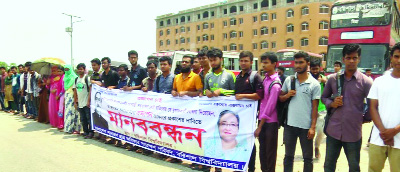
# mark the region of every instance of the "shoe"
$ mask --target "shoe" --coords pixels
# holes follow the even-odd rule
[[[16,115],[20,114],[20,112],[15,112],[14,115]]]
[[[89,133],[86,137],[85,135],[85,139],[92,139],[93,137],[93,133]]]
[[[181,159],[174,158],[168,162],[172,163],[182,163],[182,160]]]

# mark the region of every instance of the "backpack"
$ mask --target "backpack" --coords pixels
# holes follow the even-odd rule
[[[343,91],[342,88],[343,90],[344,80],[344,75],[345,74],[341,75],[338,73],[336,73],[336,82],[338,91],[336,96],[332,97],[334,99],[335,97],[343,95]],[[327,130],[328,124],[331,117],[333,113],[333,108],[327,108],[327,113],[325,117],[325,121],[323,131],[326,135],[328,135]]]
[[[284,126],[287,122],[288,111],[291,98],[291,96],[289,99],[284,102],[280,102],[278,99],[277,106],[277,110],[278,122],[279,126],[285,127]],[[296,90],[295,81],[296,80],[294,75],[292,75],[290,76],[291,84],[291,90]],[[278,81],[274,81],[270,84],[269,88],[269,92],[274,84],[278,84],[283,85]]]
[[[252,71],[249,77],[250,84],[253,91],[255,90],[254,82],[256,74],[257,74],[257,71]],[[236,80],[239,78],[240,74],[236,76]]]
[[[89,92],[89,84],[88,77],[86,74],[84,80],[85,81],[87,89],[87,92]],[[77,81],[79,77],[75,78],[75,86],[77,83]]]

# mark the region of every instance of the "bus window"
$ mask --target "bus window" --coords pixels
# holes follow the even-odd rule
[[[254,59],[252,66],[252,70],[254,71],[258,71],[258,60]]]
[[[229,70],[239,70],[239,59],[235,58],[224,58],[224,67]]]

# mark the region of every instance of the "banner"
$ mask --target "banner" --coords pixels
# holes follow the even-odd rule
[[[215,98],[199,97],[192,98],[186,97],[175,98],[168,94],[162,94],[151,92],[146,93],[141,91],[136,91],[126,92],[119,90],[111,90],[94,85],[92,86],[91,99],[92,128],[100,133],[116,139],[121,140],[146,149],[172,157],[200,164],[236,170],[246,170],[254,144],[254,138],[253,133],[256,126],[257,101],[249,100],[236,101],[234,96],[230,97],[219,97]]]

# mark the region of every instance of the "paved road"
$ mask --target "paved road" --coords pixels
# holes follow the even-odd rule
[[[121,172],[125,171],[134,172],[156,172],[161,171],[163,172],[194,171],[187,168],[188,164],[187,162],[178,165],[165,162],[156,158],[142,155],[109,145],[106,145],[97,141],[83,138],[75,135],[69,135],[52,128],[47,124],[43,124],[17,116],[0,112],[0,138],[4,139],[0,143],[0,172],[23,172],[27,171],[32,172],[51,172],[58,171],[65,172],[96,171],[100,172],[104,171],[111,172],[117,171]],[[364,125],[363,142],[363,147],[361,153],[361,165],[362,171],[367,171],[368,159],[368,150],[365,146],[371,128],[371,124]],[[280,130],[278,151],[277,172],[283,171],[284,146],[280,146],[282,141],[282,130]],[[295,163],[295,171],[302,171],[301,149],[297,143]],[[338,167],[337,171],[343,172],[348,170],[346,158],[342,152],[338,162]],[[314,172],[323,172],[323,160],[314,162]],[[325,143],[324,141],[321,148],[323,158],[325,154]],[[260,172],[258,160],[257,158],[256,171]],[[389,171],[387,163],[384,170]]]

